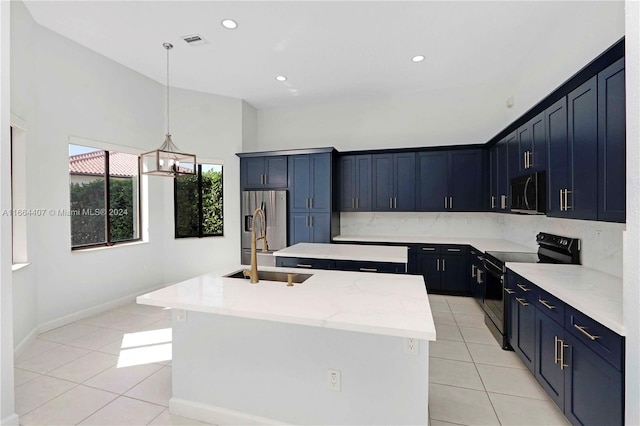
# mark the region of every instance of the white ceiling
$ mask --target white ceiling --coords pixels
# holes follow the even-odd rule
[[[569,24],[580,16],[576,12],[577,2],[391,1],[285,1],[281,2],[261,1],[67,1],[27,1],[27,8],[38,23],[153,79],[164,84],[166,77],[164,42],[172,42],[175,47],[171,52],[171,85],[189,89],[244,99],[257,108],[299,105],[337,99],[353,99],[399,95],[445,89],[453,87],[502,84],[522,72],[529,54],[536,44],[549,42],[555,26]],[[180,37],[197,33],[211,43],[197,48],[187,45]],[[219,22],[226,18],[237,20],[239,28],[227,31]],[[422,63],[411,63],[411,57],[419,54],[427,57]],[[279,74],[287,75],[288,79],[284,84],[274,79]]]

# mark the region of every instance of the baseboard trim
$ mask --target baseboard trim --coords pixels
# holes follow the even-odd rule
[[[4,425],[13,426],[18,426],[19,424],[19,417],[16,413],[11,414],[11,415],[6,417],[1,420],[0,419],[0,424],[4,426]]]
[[[208,404],[197,402],[176,398],[171,398],[169,404],[169,411],[172,414],[213,424],[220,426],[227,425],[287,425],[284,422],[257,416],[246,413],[215,406]]]
[[[167,285],[162,285],[141,291],[89,308],[70,314],[60,318],[43,323],[34,328],[23,340],[14,347],[14,358],[19,357],[26,347],[41,334],[85,318],[111,310],[135,301],[138,296],[164,287]]]

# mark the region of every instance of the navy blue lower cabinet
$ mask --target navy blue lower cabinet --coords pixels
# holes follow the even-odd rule
[[[335,270],[381,273],[405,273],[406,269],[406,265],[404,264],[387,262],[361,261],[341,260],[335,260]]]
[[[443,291],[451,294],[468,295],[470,294],[470,288],[468,276],[469,261],[467,255],[444,255],[440,257],[440,267],[442,276],[440,286]]]
[[[539,310],[536,310],[536,331],[535,329],[537,349],[535,353],[535,377],[556,404],[562,410],[564,406],[565,380],[565,369],[567,365],[564,362],[563,356],[566,352],[565,333],[564,327]]]
[[[514,332],[515,342],[512,342],[512,346],[515,352],[519,354],[522,360],[529,370],[535,372],[535,362],[536,340],[535,332],[536,326],[536,309],[526,292],[519,291],[515,296],[511,305],[511,308],[516,320],[511,326],[516,328]]]
[[[441,288],[440,258],[440,256],[429,254],[418,253],[417,258],[417,270],[423,277],[425,282],[426,288],[429,293],[436,293],[440,292]]]
[[[291,257],[284,257],[276,256],[276,266],[279,267],[297,268],[314,269],[323,269],[327,270],[334,269],[333,261],[328,259],[301,258]]]
[[[565,363],[565,390],[564,413],[571,423],[575,425],[595,426],[610,425],[623,425],[623,373],[615,368],[573,336],[567,333],[566,340],[567,347],[563,355]]]
[[[310,228],[311,242],[318,243],[331,243],[331,230],[330,225],[331,213],[315,213],[310,215]]]

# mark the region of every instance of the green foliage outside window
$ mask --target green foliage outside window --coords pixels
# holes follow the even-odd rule
[[[217,236],[223,235],[223,183],[222,168],[218,166],[204,166],[209,170],[203,171],[203,166],[199,165],[197,174],[193,176],[183,176],[176,178],[174,189],[175,213],[175,237],[194,237]]]

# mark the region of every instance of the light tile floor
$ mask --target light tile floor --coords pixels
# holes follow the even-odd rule
[[[51,331],[40,336],[15,360],[16,408],[22,425],[203,425],[199,422],[169,414],[168,404],[171,393],[171,311],[133,303]],[[458,424],[467,425],[568,425],[567,421],[514,353],[502,350],[484,324],[483,313],[472,298],[429,295],[438,340],[430,343],[430,392],[429,409],[431,426]]]
[[[430,361],[429,413],[431,426],[457,425],[569,425],[568,421],[554,404],[514,352],[502,350],[484,323],[484,314],[473,298],[436,295],[429,295],[438,339],[430,344]]]

